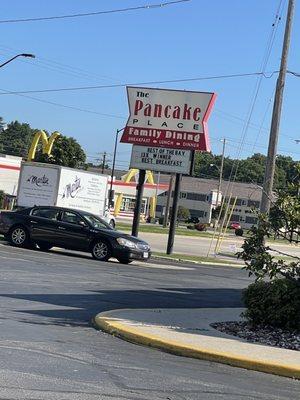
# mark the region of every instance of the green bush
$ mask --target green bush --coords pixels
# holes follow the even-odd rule
[[[0,190],[0,209],[3,208],[4,199],[5,195],[4,191]]]
[[[300,286],[294,281],[286,279],[276,279],[276,280],[269,282],[260,281],[252,284],[244,291],[243,298],[247,309],[243,314],[253,325],[257,325],[261,324],[291,330],[300,330]]]

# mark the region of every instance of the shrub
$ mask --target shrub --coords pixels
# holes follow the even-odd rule
[[[238,236],[243,236],[243,229],[239,228],[237,229],[235,229],[235,235]]]
[[[5,195],[4,191],[0,190],[0,209],[3,208],[4,204],[4,199]]]
[[[180,206],[179,205],[178,210],[177,216],[178,220],[186,220],[190,218],[190,213],[189,209],[186,208],[182,206]]]
[[[281,328],[292,330],[300,330],[300,286],[294,281],[287,279],[276,279],[270,282],[260,281],[252,284],[244,291],[243,298],[247,309],[243,314],[253,325],[257,325],[261,324]]]

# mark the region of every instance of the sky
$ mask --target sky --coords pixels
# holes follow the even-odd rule
[[[108,160],[112,158],[116,130],[124,127],[128,116],[128,108],[125,85],[146,82],[214,77],[218,78],[171,83],[141,85],[162,88],[215,92],[218,96],[208,124],[212,152],[219,155],[222,150],[221,138],[226,138],[226,155],[235,158],[244,158],[258,152],[266,154],[267,148],[275,87],[279,69],[287,8],[287,0],[214,0],[210,1],[192,0],[162,7],[110,13],[86,17],[11,23],[1,22],[7,20],[55,16],[129,8],[164,3],[169,0],[59,0],[45,1],[37,0],[1,0],[0,34],[0,63],[19,53],[34,53],[35,59],[17,59],[0,70],[0,114],[7,123],[13,120],[29,123],[33,128],[46,129],[49,133],[57,130],[65,135],[74,137],[82,145],[90,161],[96,162],[105,150],[108,154]],[[300,139],[299,116],[299,100],[300,78],[288,73],[286,80],[278,148],[278,153],[300,160],[300,145],[294,141]],[[295,9],[288,65],[288,70],[299,73],[300,23],[300,9]],[[91,89],[85,90],[8,95],[5,91],[22,91],[89,86],[121,85],[117,87]],[[117,168],[127,168],[132,145],[118,144]],[[265,71],[265,76],[257,75],[227,78],[221,76],[252,73]]]

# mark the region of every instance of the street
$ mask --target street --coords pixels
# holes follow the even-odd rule
[[[209,250],[211,242],[211,238],[203,237],[181,236],[176,234],[174,245],[174,253],[179,253],[187,255],[200,256],[206,256]],[[139,236],[141,239],[145,240],[150,244],[153,251],[162,252],[166,252],[168,236],[169,235],[144,232],[141,232]],[[237,237],[232,234],[226,237],[222,243],[219,252],[230,255],[234,255],[237,251],[241,251],[241,246],[245,238]],[[291,245],[286,242],[273,241],[269,240],[268,244],[271,248],[282,252],[300,257],[300,247],[295,245]],[[210,256],[214,255],[214,250],[216,242],[215,238],[210,251]],[[280,253],[272,252],[273,255],[279,256]]]
[[[14,248],[2,242],[0,246],[1,300],[0,329],[0,399],[7,399],[131,399],[212,399],[296,399],[299,395],[299,382],[294,380],[205,361],[176,356],[126,342],[97,330],[91,325],[91,320],[97,313],[109,310],[128,308],[161,308],[230,307],[241,307],[241,292],[250,282],[245,271],[237,268],[216,266],[201,266],[190,264],[134,263],[130,265],[123,265],[116,262],[101,263],[93,260],[90,256],[63,251],[43,252]]]

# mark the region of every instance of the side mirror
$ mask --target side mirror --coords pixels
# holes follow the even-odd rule
[[[79,225],[83,228],[88,227],[88,225],[83,221],[79,221]]]

